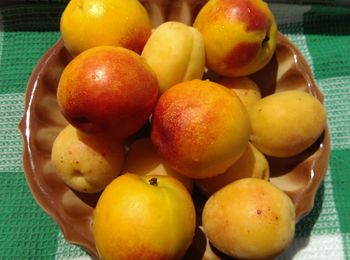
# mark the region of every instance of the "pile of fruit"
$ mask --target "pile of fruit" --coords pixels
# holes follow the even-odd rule
[[[101,193],[93,217],[93,234],[98,252],[103,259],[181,259],[192,243],[196,227],[200,224],[212,246],[226,255],[244,259],[268,259],[281,253],[293,240],[295,224],[295,209],[290,197],[269,181],[269,165],[265,156],[287,158],[302,153],[318,139],[326,127],[326,113],[322,104],[309,93],[297,90],[283,91],[262,97],[260,87],[248,76],[263,68],[271,59],[276,49],[277,25],[267,4],[260,0],[209,0],[197,14],[192,25],[174,21],[165,22],[152,30],[150,17],[142,4],[136,0],[71,0],[61,16],[61,33],[65,47],[73,58],[62,73],[57,90],[57,100],[62,113],[69,123],[56,138],[52,148],[51,160],[58,174],[70,188],[83,193]],[[191,193],[197,188],[204,196],[205,202],[200,219],[196,219],[196,205]]]

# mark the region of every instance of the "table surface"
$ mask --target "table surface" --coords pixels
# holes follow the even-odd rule
[[[39,59],[59,38],[59,17],[65,5],[61,0],[49,4],[45,1],[28,1],[24,4],[0,5],[0,175],[0,259],[91,259],[80,247],[67,243],[57,225],[40,207],[33,198],[24,176],[22,162],[22,141],[18,128],[18,123],[23,114],[24,98],[27,82],[35,65]],[[335,5],[297,4],[292,5],[271,3],[270,6],[275,15],[280,31],[290,38],[300,50],[310,65],[317,83],[324,95],[331,135],[331,150],[330,161],[326,176],[317,193],[313,210],[297,224],[295,238],[290,248],[278,259],[350,259],[350,175],[350,8]]]

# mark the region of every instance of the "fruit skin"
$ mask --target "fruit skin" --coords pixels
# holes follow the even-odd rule
[[[268,181],[254,178],[246,178],[234,182],[226,186],[211,196],[206,203],[203,210],[202,221],[205,232],[210,242],[218,249],[227,255],[241,259],[271,259],[279,254],[288,247],[294,237],[295,229],[295,208],[290,198],[282,191]]]
[[[247,77],[239,77],[235,78],[224,78],[217,82],[222,85],[223,85],[228,88],[235,92],[239,97],[242,102],[248,110],[259,100],[261,99],[261,94],[260,90],[258,86],[254,81]]]
[[[288,91],[280,92],[265,97],[257,102],[250,111],[250,115],[252,127],[252,132],[250,138],[252,143],[261,151],[267,155],[277,157],[288,157],[296,155],[302,152],[313,144],[325,129],[327,121],[327,114],[321,102],[313,96],[305,92],[297,90],[292,90]]]
[[[200,32],[194,28],[179,22],[172,21],[168,22],[165,22],[155,29],[147,42],[142,53],[142,56],[155,72],[157,76],[161,94],[168,88],[180,82],[195,79],[201,79],[203,75],[205,66],[205,54],[203,38]]]
[[[102,190],[114,179],[120,174],[124,160],[124,146],[122,141],[109,139],[103,136],[89,135],[82,133],[71,125],[67,125],[59,134],[56,138],[53,144],[51,156],[51,161],[58,174],[68,186],[77,191],[87,193],[96,193]]]
[[[75,58],[67,65],[62,74],[58,85],[57,94],[58,103],[62,113],[71,124],[83,131],[91,133],[103,132],[118,137],[125,137],[130,135],[140,129],[147,121],[155,105],[158,98],[158,85],[156,76],[152,70],[139,55],[132,51],[120,47],[104,46],[100,46],[88,50],[82,53]]]
[[[263,154],[258,150],[250,143],[241,157],[230,167],[223,173],[213,177],[205,179],[196,180],[196,184],[205,195],[209,197],[211,195],[215,192],[227,185],[239,179],[247,178],[251,177],[260,179],[269,180],[270,171],[268,162]]]
[[[190,245],[194,236],[195,226],[195,209],[190,195],[184,186],[174,178],[167,176],[139,176],[132,174],[126,174],[118,177],[105,189],[99,199],[94,213],[93,228],[93,232],[97,248],[103,259],[181,259]],[[151,185],[149,180],[157,178],[157,185]]]
[[[178,173],[169,167],[159,155],[155,149],[150,139],[151,138],[143,138],[135,141],[131,144],[128,151],[126,155],[125,161],[122,172],[125,173],[127,172],[143,176],[155,175],[168,176],[174,177],[178,180],[187,188],[189,192],[192,192],[193,184],[192,180],[185,176]]]
[[[260,0],[210,0],[204,6],[198,14],[193,25],[202,33],[204,39],[206,54],[206,64],[208,68],[220,75],[231,77],[244,76],[251,74],[259,70],[269,62],[275,51],[277,39],[277,26],[273,15],[267,4]]]
[[[243,153],[248,143],[250,128],[248,113],[236,94],[223,86],[210,81],[197,80],[193,80],[178,84],[168,89],[159,99],[152,115],[151,136],[152,141],[160,155],[167,163],[170,166],[180,173],[191,178],[207,178],[222,173],[230,167]]]
[[[105,45],[118,46],[130,49],[140,54],[147,40],[151,34],[151,22],[146,10],[137,0],[71,0],[67,5],[61,17],[60,24],[60,31],[66,48],[74,56],[90,48]]]

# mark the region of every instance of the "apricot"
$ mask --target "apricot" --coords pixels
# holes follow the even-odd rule
[[[155,74],[142,57],[134,52],[124,48],[109,46],[102,46],[89,49],[74,58],[65,68],[60,78],[57,91],[57,99],[61,112],[70,123],[81,130],[90,133],[104,133],[118,138],[122,138],[131,135],[140,129],[148,120],[158,98],[158,82]]]
[[[212,195],[215,192],[227,185],[237,180],[250,177],[268,180],[270,174],[268,161],[266,159],[264,155],[251,144],[249,143],[245,151],[241,157],[230,167],[223,173],[213,177],[204,179],[200,179],[196,180],[196,184],[205,195],[208,196]]]
[[[259,70],[269,62],[275,52],[277,39],[277,26],[273,15],[267,4],[261,0],[242,0],[238,1],[218,0],[210,0],[204,6],[197,15],[193,26],[199,30],[203,36],[206,54],[206,64],[208,68],[220,75],[230,77],[244,76],[249,75]]]
[[[112,140],[104,136],[92,135],[88,135],[79,131],[71,125],[67,125],[59,134],[56,138],[52,146],[51,161],[58,174],[65,183],[74,190],[86,193],[94,193],[99,192],[105,188],[108,184],[120,174],[124,160],[124,146],[122,141],[118,140]]]
[[[237,95],[225,87],[214,82],[201,80],[193,80],[177,84],[167,90],[159,99],[152,115],[151,136],[152,141],[160,155],[166,162],[171,167],[180,173],[191,178],[207,178],[224,172],[242,155],[248,144],[250,130],[250,126],[248,114],[244,106]]]
[[[168,88],[180,82],[195,79],[201,79],[204,73],[205,61],[205,55],[203,38],[199,31],[192,27],[179,22],[171,21],[162,24],[154,30],[146,44],[142,53],[142,55],[150,66],[155,72],[157,76],[161,94]]]
[[[261,93],[259,87],[254,81],[247,77],[239,77],[235,78],[225,78],[221,79],[218,83],[227,87],[233,91],[238,95],[240,99],[247,109],[248,110],[259,100],[261,99]]]
[[[143,138],[135,141],[131,144],[128,151],[126,155],[125,161],[122,172],[127,174],[127,172],[143,176],[156,175],[166,176],[170,176],[175,178],[181,182],[188,190],[190,193],[192,190],[192,180],[169,167],[159,155],[156,150],[151,141],[150,138]]]
[[[140,176],[133,174],[125,174],[118,177],[106,187],[98,201],[94,214],[93,223],[93,234],[100,257],[105,260],[120,259],[181,259],[189,247],[194,236],[196,218],[194,205],[191,196],[183,185],[174,178],[167,176]]]
[[[305,92],[297,90],[291,90],[289,91],[279,92],[265,97],[258,101],[249,112],[250,112],[252,131],[250,138],[251,142],[261,151],[267,155],[277,157],[288,157],[296,155],[302,152],[312,145],[320,136],[324,130],[326,126],[327,117],[326,112],[321,102],[313,96]]]
[[[90,48],[107,45],[123,47],[134,51],[140,54],[146,42],[151,34],[151,22],[146,10],[140,2],[136,0],[71,0],[65,8],[61,16],[60,25],[60,30],[65,46],[70,53],[74,56]]]
[[[292,240],[295,232],[295,208],[290,198],[282,191],[268,181],[254,178],[244,178],[236,181],[226,186],[215,193],[209,198],[204,207],[202,215],[202,224],[209,241],[220,251],[230,256],[240,259],[272,259],[288,247]]]

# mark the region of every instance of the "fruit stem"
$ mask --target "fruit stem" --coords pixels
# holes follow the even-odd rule
[[[156,177],[151,177],[153,178],[149,179],[149,184],[155,186],[159,185],[158,184],[157,179]]]

